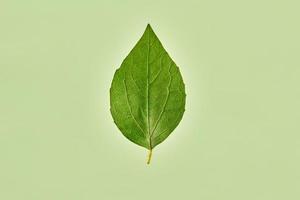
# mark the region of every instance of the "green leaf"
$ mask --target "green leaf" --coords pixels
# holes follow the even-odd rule
[[[152,149],[165,140],[177,126],[182,118],[185,108],[185,98],[186,100],[185,87],[179,69],[170,57],[153,31],[149,23],[141,38],[122,63],[120,68],[115,72],[111,86],[110,93],[110,99],[111,113],[115,123],[125,137],[136,144],[149,149],[149,152],[148,165],[152,154]]]

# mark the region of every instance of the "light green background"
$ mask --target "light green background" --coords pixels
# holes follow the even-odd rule
[[[128,1],[124,0],[90,1],[0,1],[0,200],[151,200],[155,199],[228,200],[300,200],[300,194],[300,50],[299,3],[290,0],[274,1],[268,0],[240,1],[236,0],[194,1]],[[180,124],[167,140],[155,148],[151,165],[146,165],[146,150],[126,140],[113,123],[109,110],[109,88],[114,72],[142,34],[149,22],[167,50],[180,68],[186,85],[187,97],[186,112]]]

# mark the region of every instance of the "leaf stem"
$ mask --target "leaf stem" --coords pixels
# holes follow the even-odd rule
[[[148,155],[147,165],[148,163],[149,165],[151,160],[152,154],[152,149],[150,149]]]

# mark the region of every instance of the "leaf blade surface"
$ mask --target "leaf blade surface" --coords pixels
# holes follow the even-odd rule
[[[166,139],[177,126],[182,118],[185,108],[185,98],[186,100],[185,87],[179,69],[163,47],[150,25],[148,25],[143,35],[122,63],[120,68],[115,72],[110,91],[110,99],[111,113],[115,123],[125,137],[136,144],[151,150]]]

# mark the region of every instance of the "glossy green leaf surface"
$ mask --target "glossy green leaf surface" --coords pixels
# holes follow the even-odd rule
[[[143,35],[122,63],[120,68],[115,72],[111,86],[110,93],[110,99],[111,113],[115,123],[124,136],[133,142],[150,150],[166,139],[177,126],[182,118],[185,108],[185,98],[186,100],[185,87],[179,69],[163,47],[157,36],[153,31],[150,25],[148,25]]]

